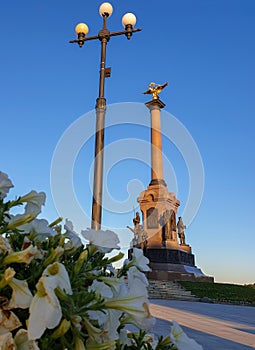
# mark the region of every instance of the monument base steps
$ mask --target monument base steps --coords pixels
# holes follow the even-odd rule
[[[149,284],[148,291],[150,300],[151,299],[165,299],[172,300],[193,301],[199,301],[199,298],[191,294],[191,292],[184,289],[181,285],[176,282],[169,281],[163,280],[162,281],[158,280],[149,280]]]

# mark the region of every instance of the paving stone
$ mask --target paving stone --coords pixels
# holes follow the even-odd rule
[[[255,307],[249,306],[230,305],[222,304],[214,304],[198,302],[192,302],[173,300],[153,299],[151,301],[150,310],[152,314],[157,320],[153,333],[157,335],[161,335],[165,336],[169,334],[172,321],[177,321],[189,337],[195,339],[198,343],[202,345],[204,350],[250,350],[255,349]]]

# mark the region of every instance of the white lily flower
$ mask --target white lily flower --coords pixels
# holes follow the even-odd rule
[[[43,276],[40,279],[36,286],[37,292],[32,300],[29,310],[30,314],[28,321],[28,339],[31,340],[39,339],[47,328],[52,329],[56,327],[59,323],[61,319],[62,315],[62,310],[58,299],[55,294],[54,290],[56,286],[54,279]]]
[[[41,278],[36,286],[37,292],[32,300],[29,311],[30,315],[28,321],[28,336],[30,340],[34,340],[40,338],[46,329],[52,329],[56,327],[59,323],[61,319],[62,315],[62,311],[61,306],[57,297],[54,291],[57,287],[64,291],[68,294],[72,294],[70,282],[68,274],[63,264],[56,262],[47,267],[44,271]]]
[[[27,330],[23,329],[20,329],[16,334],[14,338],[15,343],[16,347],[15,349],[18,350],[40,350],[38,346],[37,345],[36,341],[32,340],[29,340],[28,337]]]
[[[54,278],[55,288],[59,287],[60,289],[64,290],[67,294],[71,295],[72,291],[69,276],[64,265],[58,262],[54,262],[53,264],[47,266],[42,275],[43,276],[50,277],[50,276]]]
[[[128,284],[129,292],[132,293],[136,290],[138,289],[140,290],[140,294],[146,296],[144,297],[148,298],[148,291],[147,287],[140,279],[133,277],[132,278],[130,274],[128,281]]]
[[[44,219],[34,219],[32,222],[24,224],[20,226],[19,225],[19,230],[25,231],[24,232],[24,233],[28,233],[35,232],[40,241],[43,241],[46,237],[50,236],[54,236],[56,233],[49,225],[48,221]]]
[[[124,283],[121,286],[119,295],[111,299],[105,301],[105,308],[120,310],[128,315],[131,320],[132,318],[132,323],[142,326],[144,321],[144,325],[143,329],[150,327],[154,324],[154,319],[151,317],[148,306],[148,301],[145,292],[144,285],[141,283],[137,283],[137,286],[131,292]]]
[[[81,235],[86,239],[92,244],[96,246],[100,251],[104,253],[108,253],[112,251],[114,249],[121,249],[118,245],[120,242],[118,237],[117,234],[112,231],[108,230],[105,231],[101,230],[97,230],[87,229],[89,230],[81,231]]]
[[[81,246],[82,244],[81,240],[78,234],[74,230],[73,223],[69,220],[67,218],[64,226],[64,230],[65,229],[67,233],[66,237],[69,238],[72,244],[72,248],[77,248]]]
[[[37,216],[40,212],[41,214],[41,208],[45,203],[46,198],[46,194],[43,192],[39,192],[39,193],[33,190],[27,194],[21,197],[19,200],[20,203],[27,203],[25,207],[25,213],[34,212]]]
[[[88,310],[88,314],[91,320],[96,320],[100,327],[101,332],[99,332],[98,328],[91,328],[90,339],[94,342],[98,342],[98,343],[111,341],[112,340],[117,340],[118,336],[117,330],[120,324],[119,320],[122,313],[123,312],[119,310],[103,308],[102,310],[98,311]],[[89,287],[89,291],[93,290],[94,291],[105,299],[109,299],[111,300],[113,296],[113,292],[111,288],[104,283],[94,280],[91,286]]]
[[[0,282],[0,286],[1,288],[7,285],[9,285],[12,289],[12,294],[11,299],[8,304],[4,306],[4,310],[9,310],[15,308],[24,308],[22,309],[28,308],[31,302],[33,296],[32,295],[29,289],[26,281],[14,278],[15,273],[16,273],[14,269],[9,267],[5,270],[4,275]]]
[[[88,289],[88,291],[93,291],[97,294],[101,295],[104,299],[111,299],[113,297],[113,293],[110,287],[105,284],[105,283],[94,280],[92,284]]]
[[[29,290],[27,282],[24,280],[20,280],[15,278],[11,278],[13,279],[9,282],[9,285],[12,289],[12,294],[11,299],[7,306],[4,308],[10,310],[10,309],[19,308],[25,309],[29,307],[31,303],[33,296],[30,290]]]
[[[148,271],[152,271],[151,270],[148,265],[149,264],[149,260],[148,258],[144,256],[143,251],[142,249],[134,248],[133,249],[133,253],[132,253],[134,264],[140,271],[144,271],[144,272]]]
[[[103,337],[102,337],[104,342],[108,342],[113,340],[117,340],[119,336],[118,331],[117,331],[120,325],[120,318],[122,314],[123,313],[119,310],[110,309],[105,311],[107,316],[106,321],[102,326],[103,332]]]
[[[127,314],[121,320],[122,325],[129,324],[135,325],[137,328],[148,331],[153,329],[154,325],[155,327],[156,319],[149,314],[148,315],[147,317],[142,316],[141,318],[140,315],[134,315],[136,316],[135,318],[132,314],[131,316]],[[147,310],[148,308],[148,303],[146,306]]]
[[[148,330],[152,328],[155,324],[155,320],[152,316],[151,318],[148,307],[148,281],[144,274],[138,270],[134,265],[128,271],[127,275],[128,277],[128,283],[127,283],[130,296],[135,293],[136,294],[139,290],[139,295],[143,296],[145,299],[143,303],[143,308],[145,309],[145,313],[140,313],[142,314],[137,313],[133,314],[129,312],[129,314],[123,319],[123,323],[127,324],[131,323],[142,329]],[[147,315],[146,313],[147,310]]]
[[[9,179],[7,174],[0,171],[0,199],[2,199],[6,197],[8,192],[9,192],[10,188],[14,187],[10,179]]]
[[[0,309],[0,334],[4,334],[15,329],[20,327],[21,325],[21,323],[18,317],[11,311],[7,311]],[[0,348],[1,350],[1,346]],[[3,349],[5,349],[4,347]]]
[[[173,321],[173,326],[171,327],[170,338],[173,343],[178,349],[179,350],[203,350],[202,346],[198,344],[195,340],[188,337],[184,332],[177,322]]]
[[[118,339],[118,334],[117,330],[120,324],[120,318],[122,314],[122,311],[113,309],[104,309],[104,308],[101,310],[90,310],[87,312],[90,320],[95,320],[97,321],[101,331],[101,334],[98,330],[98,328],[95,328],[96,334],[92,333],[91,331],[90,338],[94,341],[100,342],[105,342]],[[100,285],[104,283],[99,283]],[[111,298],[111,294],[109,297]],[[97,336],[100,335],[100,337]]]
[[[29,247],[21,251],[15,252],[12,253],[5,257],[3,261],[3,264],[18,263],[24,263],[29,264],[32,260],[38,253],[38,249],[32,245],[29,246]]]
[[[128,282],[129,288],[131,288],[136,285],[136,281],[139,281],[143,283],[144,285],[144,286],[148,287],[149,283],[147,278],[146,277],[144,273],[139,270],[138,270],[136,266],[133,266],[128,270],[127,274],[128,278]]]
[[[103,343],[108,342],[119,339],[119,335],[117,330],[120,325],[120,318],[122,314],[122,312],[118,310],[110,309],[104,309],[101,311],[88,312],[90,319],[95,320],[97,320],[101,331],[98,338],[98,333],[96,333],[96,337],[93,333],[90,337],[88,343],[90,344],[94,342],[99,343]]]
[[[115,295],[119,294],[120,288],[122,283],[124,283],[124,277],[120,278],[115,277],[111,277],[99,276],[98,279],[100,281],[105,282],[103,283],[110,287],[114,295],[115,293]]]
[[[8,333],[0,334],[0,349],[3,350],[14,350],[16,349],[14,340],[11,332],[6,332]]]

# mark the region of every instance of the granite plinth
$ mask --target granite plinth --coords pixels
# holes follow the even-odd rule
[[[201,270],[201,269],[195,266],[195,259],[194,255],[186,251],[169,249],[165,248],[160,249],[147,249],[144,253],[146,257],[150,260],[150,266],[152,270],[146,274],[149,279],[159,280],[178,281],[191,281],[208,282],[213,283],[215,278],[205,275]]]
[[[190,266],[182,264],[160,263],[152,263],[151,261],[150,266],[152,271],[146,273],[148,279],[157,280],[180,281],[204,282],[214,283],[214,278],[210,276],[206,276],[200,269],[195,266]]]
[[[171,263],[174,264],[181,264],[191,266],[195,266],[195,260],[194,255],[185,251],[175,249],[171,249],[163,248],[163,247],[159,249],[146,249],[145,256],[149,259],[151,263],[162,263],[163,265]]]

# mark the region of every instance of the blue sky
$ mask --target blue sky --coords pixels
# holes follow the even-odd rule
[[[107,66],[112,66],[112,77],[106,80],[106,96],[108,105],[129,102],[139,104],[146,102],[148,97],[141,94],[152,80],[161,84],[168,80],[169,86],[161,93],[161,98],[166,104],[165,110],[175,116],[191,134],[199,150],[203,161],[205,177],[204,195],[198,214],[187,229],[186,236],[196,256],[196,263],[207,274],[222,282],[255,283],[255,276],[253,260],[255,239],[254,208],[255,187],[254,183],[255,47],[255,2],[251,0],[192,0],[136,1],[122,2],[114,0],[112,4],[115,10],[109,21],[109,30],[121,30],[121,16],[127,12],[134,12],[137,17],[137,27],[142,27],[143,31],[133,36],[129,42],[123,37],[111,38],[107,50]],[[99,42],[89,42],[81,49],[68,41],[75,38],[74,26],[84,20],[90,28],[90,35],[97,34],[101,26],[101,19],[98,13],[99,1],[15,1],[0,4],[1,61],[0,70],[1,170],[8,173],[15,185],[10,196],[24,194],[32,189],[43,190],[47,193],[47,204],[42,214],[51,221],[58,215],[53,202],[50,186],[51,161],[57,144],[67,128],[81,116],[87,113],[88,125],[93,124],[93,111],[98,91],[98,76],[100,47]],[[150,168],[136,159],[124,159],[110,170],[107,180],[109,191],[116,200],[123,201],[127,195],[126,183],[135,178],[139,180],[131,190],[135,193],[146,187],[150,179]],[[93,136],[81,149],[74,165],[74,188],[80,205],[90,212],[91,198],[88,182],[90,168],[93,157]],[[164,138],[163,146],[165,155],[174,170],[181,204],[179,212],[182,216],[189,189],[189,173],[182,156],[174,145]],[[117,140],[130,137],[149,143],[149,131],[145,126],[131,125],[110,127],[106,134],[106,145],[110,146]],[[112,226],[111,220],[120,228],[132,224],[132,209],[124,216],[105,211],[103,215],[104,225]],[[174,177],[169,176],[168,187],[170,191],[175,190]],[[82,222],[73,222],[78,231],[82,227]],[[120,234],[131,237],[128,231],[120,230]]]

